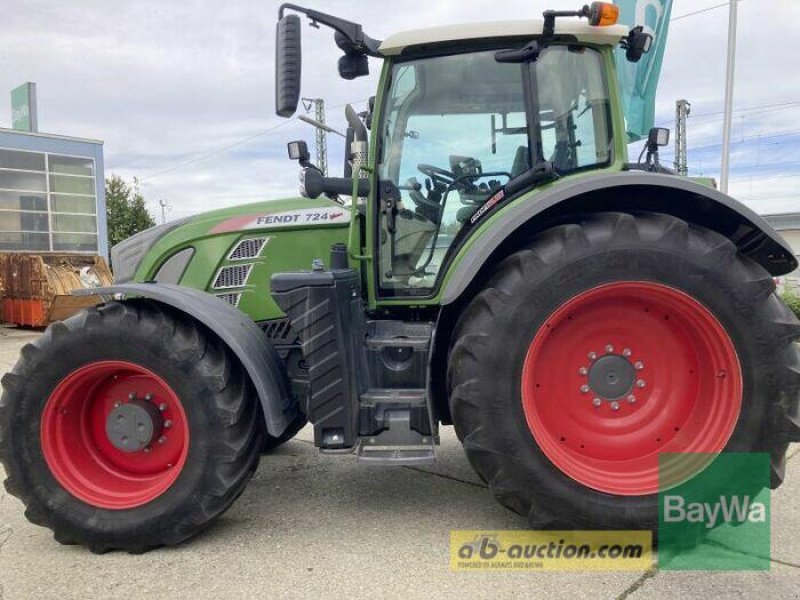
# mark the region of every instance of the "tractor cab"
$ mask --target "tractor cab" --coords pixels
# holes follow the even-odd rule
[[[653,40],[639,28],[632,31],[616,23],[616,7],[598,2],[577,11],[547,11],[541,21],[498,22],[458,27],[439,27],[396,34],[381,42],[363,34],[362,26],[294,5],[284,4],[279,12],[276,81],[277,113],[285,117],[294,114],[300,94],[300,20],[296,12],[304,13],[315,24],[333,27],[337,44],[344,52],[339,64],[340,74],[347,79],[368,74],[368,57],[383,59],[383,74],[373,110],[363,115],[372,132],[368,153],[366,126],[348,106],[348,172],[345,178],[328,178],[307,162],[303,165],[301,191],[306,197],[350,195],[369,199],[359,204],[362,218],[369,219],[362,250],[374,253],[374,295],[379,298],[432,296],[454,251],[498,206],[527,191],[557,179],[626,163],[624,120],[615,87],[613,49],[621,43],[629,49],[629,60],[638,60]]]

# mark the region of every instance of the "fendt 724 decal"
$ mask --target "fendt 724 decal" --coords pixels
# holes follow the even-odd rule
[[[222,233],[255,229],[259,229],[334,224],[346,224],[350,222],[350,210],[342,207],[317,208],[299,209],[269,213],[245,215],[231,218],[221,222],[212,229],[210,233]]]

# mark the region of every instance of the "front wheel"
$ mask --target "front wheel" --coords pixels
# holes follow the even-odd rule
[[[42,337],[25,347],[13,371],[2,378],[4,390],[0,404],[0,456],[7,472],[6,489],[25,503],[27,519],[52,530],[61,543],[87,545],[94,553],[118,549],[138,553],[160,545],[175,545],[196,534],[227,509],[240,494],[258,464],[261,436],[258,408],[248,378],[223,346],[194,322],[152,302],[109,303],[50,326]]]
[[[485,289],[468,306],[457,324],[449,364],[450,401],[454,424],[471,463],[503,504],[528,517],[533,525],[652,529],[657,523],[657,492],[698,472],[704,464],[694,464],[694,473],[659,471],[659,454],[675,453],[770,452],[774,486],[782,481],[784,457],[797,409],[798,352],[794,343],[800,324],[775,295],[773,279],[762,268],[737,253],[735,246],[722,236],[665,215],[600,214],[541,233],[530,246],[502,262]]]

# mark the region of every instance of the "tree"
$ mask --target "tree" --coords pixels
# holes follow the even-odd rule
[[[138,181],[135,177],[131,186],[122,177],[112,174],[105,182],[108,234],[109,246],[112,246],[135,234],[155,225],[155,221],[146,208],[145,201],[138,187]]]

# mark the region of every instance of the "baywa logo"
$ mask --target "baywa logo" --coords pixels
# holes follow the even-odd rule
[[[662,569],[683,570],[769,570],[770,546],[770,504],[769,500],[770,464],[769,454],[759,453],[724,453],[717,455],[678,454],[664,454],[659,457],[659,474],[661,482],[675,482],[677,473],[685,473],[684,482],[659,492],[659,524],[658,535],[659,565]],[[694,469],[698,464],[706,465],[698,474]]]
[[[688,502],[682,496],[672,495],[664,495],[663,500],[663,519],[665,523],[676,523],[684,521],[703,524],[707,529],[711,529],[722,523],[734,524],[741,524],[747,521],[754,523],[766,523],[766,505],[762,502],[753,502],[749,496],[720,496],[718,502]]]

